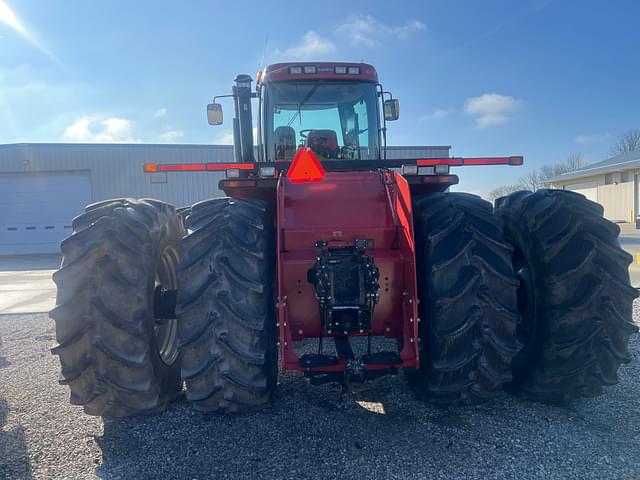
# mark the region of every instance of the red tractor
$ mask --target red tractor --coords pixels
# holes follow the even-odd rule
[[[203,201],[183,210],[155,200],[114,199],[90,205],[73,223],[74,233],[62,243],[63,264],[53,277],[58,287],[57,305],[53,311],[59,345],[53,349],[62,364],[61,382],[70,386],[72,403],[95,415],[122,416],[160,411],[186,387],[186,396],[198,410],[232,412],[256,410],[269,405],[281,371],[298,371],[313,383],[336,382],[344,385],[402,371],[419,398],[444,405],[474,403],[494,396],[505,388],[540,401],[560,402],[601,393],[603,386],[616,384],[618,367],[629,360],[627,339],[636,329],[630,318],[637,291],[629,286],[628,266],[632,258],[619,247],[617,226],[603,218],[601,206],[569,191],[519,192],[499,199],[495,206],[471,194],[447,192],[458,180],[449,168],[467,165],[522,165],[522,157],[386,159],[386,122],[398,119],[399,102],[381,87],[374,67],[361,63],[284,63],[269,66],[259,74],[255,91],[248,75],[237,75],[231,96],[235,104],[233,163],[146,164],[145,172],[226,172],[219,186],[229,197]],[[209,124],[222,124],[222,108],[215,102],[208,107]],[[257,149],[253,139],[252,98],[258,101]]]

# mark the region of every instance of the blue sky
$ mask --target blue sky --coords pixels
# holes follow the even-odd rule
[[[228,127],[208,127],[204,106],[214,95],[228,93],[235,73],[255,73],[261,65],[280,60],[363,60],[376,66],[383,85],[401,100],[401,119],[390,126],[389,143],[401,145],[451,144],[456,156],[525,154],[526,167],[475,167],[459,170],[462,189],[482,193],[513,180],[530,168],[565,159],[571,152],[582,152],[591,162],[605,158],[616,137],[629,128],[640,128],[640,61],[640,1],[419,1],[223,2],[0,0],[0,143],[78,141],[217,143],[230,139]]]

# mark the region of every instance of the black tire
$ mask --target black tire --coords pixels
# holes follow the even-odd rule
[[[175,290],[181,238],[183,234],[182,224],[173,207],[154,200],[115,199],[91,205],[73,221],[73,234],[62,242],[63,265],[52,277],[58,288],[56,306],[50,313],[56,324],[56,337],[59,344],[51,352],[59,356],[62,368],[60,383],[70,385],[72,404],[82,405],[86,414],[119,417],[161,411],[181,391],[180,356],[177,350],[177,324],[176,320],[156,321],[155,309],[162,288]],[[166,341],[162,347],[158,341]]]
[[[410,385],[419,398],[441,405],[472,404],[492,397],[502,391],[501,386],[511,380],[511,360],[518,350],[515,335],[517,319],[517,282],[511,266],[512,248],[505,240],[497,222],[493,216],[491,204],[474,195],[459,193],[438,193],[419,197],[414,203],[414,220],[416,247],[420,323],[421,369],[405,371]]]
[[[177,309],[180,343],[183,354],[182,376],[187,386],[187,396],[197,410],[211,412],[241,412],[258,410],[270,405],[278,374],[275,302],[272,292],[275,253],[273,219],[263,201],[221,198],[202,202],[193,206],[187,222],[190,233],[183,240],[184,257],[179,272],[179,292]]]
[[[526,346],[514,361],[513,389],[534,400],[556,403],[564,403],[575,398],[596,396],[602,392],[603,386],[618,383],[617,371],[620,365],[629,361],[628,336],[637,330],[632,321],[632,303],[639,293],[629,285],[628,267],[633,258],[621,249],[618,239],[619,227],[603,218],[603,207],[574,192],[544,189],[536,192],[518,192],[496,200],[496,215],[503,224],[507,238],[515,247],[515,268],[519,271],[524,285],[530,285],[521,301],[522,321],[517,333]]]

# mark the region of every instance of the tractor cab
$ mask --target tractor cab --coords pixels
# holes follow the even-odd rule
[[[257,149],[258,161],[268,162],[291,161],[298,147],[309,147],[321,160],[379,160],[384,158],[385,123],[398,118],[398,101],[382,89],[375,70],[371,65],[343,63],[286,63],[271,65],[258,73],[256,91],[252,93],[250,88],[251,78],[245,75],[237,76],[232,97],[241,105],[234,120],[234,144],[238,145],[236,153],[244,161],[251,161],[242,153],[251,154],[253,149],[248,143],[243,146],[243,140],[253,140],[250,98],[257,98],[259,114],[257,133]],[[208,106],[208,111],[221,112],[221,107],[215,103]],[[214,118],[210,114],[210,123],[221,124],[221,113]]]
[[[263,141],[266,158],[277,160],[291,160],[297,147],[310,147],[321,159],[368,160],[380,159],[380,126],[376,85],[366,82],[342,81],[320,82],[308,81],[283,81],[266,83],[263,88],[262,115],[264,136]]]

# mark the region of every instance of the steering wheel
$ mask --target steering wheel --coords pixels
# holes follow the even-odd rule
[[[298,132],[302,140],[306,140],[308,136],[309,133],[315,130],[316,129],[303,129]]]

